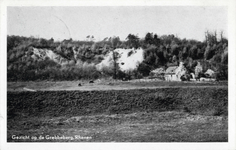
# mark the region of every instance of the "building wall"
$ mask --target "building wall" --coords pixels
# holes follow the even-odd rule
[[[181,81],[180,77],[176,76],[178,75],[172,74],[174,75],[166,75],[164,76],[166,81]]]

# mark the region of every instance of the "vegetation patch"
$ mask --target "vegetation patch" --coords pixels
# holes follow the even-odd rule
[[[163,111],[178,110],[187,111],[193,114],[218,115],[227,115],[228,111],[228,89],[224,88],[210,87],[206,88],[194,87],[189,88],[171,88],[149,89],[122,90],[98,91],[44,91],[30,92],[26,91],[22,92],[7,92],[7,113],[9,119],[17,117],[22,117],[23,115],[34,116],[67,116],[88,115],[92,115],[105,113],[109,114],[137,112],[144,111]]]
[[[206,32],[206,39],[203,41],[181,39],[178,37],[173,35],[159,35],[151,33],[147,33],[144,38],[131,34],[127,36],[126,41],[121,41],[119,37],[110,37],[109,39],[105,38],[104,40],[95,42],[93,41],[75,41],[72,39],[60,41],[54,41],[54,38],[48,40],[42,38],[38,39],[33,37],[7,36],[7,81],[25,81],[48,80],[52,80],[56,81],[67,80],[96,79],[109,76],[118,79],[124,78],[123,74],[118,72],[123,70],[119,68],[117,63],[121,63],[122,68],[127,68],[134,59],[133,56],[138,53],[129,50],[141,48],[143,51],[141,56],[144,58],[139,59],[135,56],[136,60],[140,62],[134,70],[125,72],[131,79],[149,76],[150,72],[158,68],[166,68],[169,66],[178,65],[178,63],[183,62],[189,73],[193,73],[198,61],[200,62],[203,68],[202,72],[205,72],[209,69],[213,70],[216,74],[217,79],[222,80],[228,80],[228,41],[221,32],[221,38],[217,39],[216,32],[215,33]],[[113,53],[116,49],[122,49],[125,53],[127,58],[125,62],[118,62],[118,55],[113,55],[112,59],[114,63],[109,66],[98,70],[96,66],[106,59],[107,55]]]
[[[109,142],[113,141],[122,142],[212,142],[228,142],[228,89],[221,87],[197,87],[185,88],[173,87],[171,88],[143,89],[127,90],[87,91],[44,91],[30,92],[26,91],[22,92],[7,92],[7,138],[8,142]],[[88,139],[78,139],[77,136],[84,137]],[[15,139],[16,137],[25,137],[21,139]],[[39,139],[40,136],[45,137],[45,139]],[[56,139],[66,137],[70,139]],[[29,135],[32,139],[23,135]]]

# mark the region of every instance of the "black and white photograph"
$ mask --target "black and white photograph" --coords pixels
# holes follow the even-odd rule
[[[164,143],[175,144],[187,143],[210,144],[225,144],[233,141],[229,137],[235,129],[229,123],[231,113],[229,103],[235,104],[235,93],[229,93],[232,84],[235,80],[228,74],[235,73],[231,70],[229,58],[235,44],[235,39],[230,39],[234,29],[229,28],[230,8],[228,0],[224,5],[145,5],[145,2],[140,5],[58,5],[9,5],[5,7],[6,28],[4,32],[5,44],[5,70],[6,81],[5,98],[5,110],[6,118],[1,114],[6,120],[6,144],[22,143],[26,144],[33,143],[61,143],[73,144],[88,143],[103,143],[160,144]],[[229,149],[226,144],[221,148]]]

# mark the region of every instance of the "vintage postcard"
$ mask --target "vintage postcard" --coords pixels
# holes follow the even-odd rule
[[[86,149],[208,149],[231,150],[235,149],[235,34],[235,1],[207,1],[195,0],[183,1],[176,2],[172,1],[116,1],[112,2],[104,1],[48,1],[37,2],[1,1],[1,40],[3,75],[1,99],[1,142],[0,149],[16,149],[21,147],[25,149],[44,149],[48,147],[59,149],[80,147]]]

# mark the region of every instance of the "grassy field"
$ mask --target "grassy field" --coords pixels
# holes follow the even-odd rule
[[[117,90],[100,90],[80,91],[76,90],[64,91],[60,90],[31,92],[25,91],[7,91],[7,112],[8,118],[7,123],[7,135],[8,142],[22,142],[26,141],[35,142],[125,142],[228,142],[228,90],[227,86],[215,86],[205,85],[198,87],[193,86],[183,87],[168,87],[141,89]],[[23,139],[16,139],[17,136]],[[24,138],[19,136],[28,136]]]
[[[101,79],[103,80],[96,80],[91,85],[88,80],[68,81],[49,81],[27,82],[7,82],[7,90],[10,91],[24,91],[23,87],[27,88],[42,91],[49,91],[55,90],[53,91],[62,90],[79,90],[84,91],[105,90],[114,90],[133,89],[156,88],[177,87],[185,88],[192,87],[210,87],[214,86],[221,87],[225,87],[229,84],[228,83],[227,81],[215,82],[203,82],[197,81],[199,82],[170,82],[157,80],[153,79],[137,80],[123,81],[109,80],[105,80]],[[79,87],[78,84],[82,84]]]
[[[29,117],[22,119],[17,123],[13,120],[9,121],[8,142],[29,142],[27,141],[36,142],[227,142],[228,138],[228,126],[227,124],[228,120],[227,116],[216,116],[194,115],[185,112],[173,111],[168,111],[164,112],[140,112],[125,114],[97,115],[66,117],[63,116],[59,117]],[[28,135],[37,137],[37,139],[13,139],[11,135]],[[49,139],[52,137],[58,137],[54,139]],[[45,139],[39,138],[41,135]],[[68,139],[59,139],[63,137]]]

